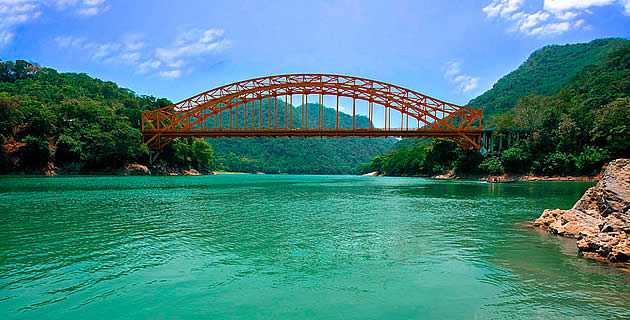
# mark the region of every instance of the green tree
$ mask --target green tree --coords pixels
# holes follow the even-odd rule
[[[527,147],[524,143],[520,143],[513,146],[507,149],[502,153],[501,157],[501,161],[502,165],[506,172],[513,173],[526,173],[530,170],[532,162],[532,158],[529,152]]]
[[[192,156],[192,163],[193,167],[198,168],[204,170],[209,170],[214,169],[213,156],[213,151],[211,145],[202,139],[194,139],[190,147]]]
[[[623,97],[615,100],[599,110],[595,111],[596,117],[595,126],[592,131],[593,141],[597,144],[605,147],[612,157],[630,157],[630,97]]]
[[[503,165],[502,167],[501,160],[497,157],[490,157],[486,159],[479,165],[479,169],[483,172],[490,175],[502,175],[504,172]]]

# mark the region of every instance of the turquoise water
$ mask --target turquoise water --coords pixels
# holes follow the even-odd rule
[[[578,256],[573,242],[513,225],[518,222],[535,219],[545,208],[569,208],[592,183],[539,182],[503,184],[467,181],[436,181],[431,179],[336,176],[222,175],[187,177],[0,177],[0,319],[286,319],[406,319],[410,318],[545,319],[593,319],[630,318],[630,276],[621,270]]]

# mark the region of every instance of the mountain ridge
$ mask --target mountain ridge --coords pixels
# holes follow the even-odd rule
[[[470,100],[466,105],[468,107],[482,109],[485,115],[489,115],[506,112],[513,108],[520,98],[532,93],[543,95],[553,95],[569,84],[575,76],[587,66],[601,64],[609,54],[630,44],[630,40],[623,38],[604,38],[594,40],[587,43],[581,43],[558,45],[548,45],[534,51],[519,67],[502,77],[488,90],[482,94]]]

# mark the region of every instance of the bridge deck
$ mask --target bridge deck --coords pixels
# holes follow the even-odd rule
[[[407,130],[393,129],[380,129],[376,128],[368,129],[335,129],[337,128],[326,129],[313,128],[305,129],[301,128],[297,129],[274,128],[268,129],[248,129],[241,128],[237,129],[171,129],[167,131],[148,129],[141,130],[145,136],[158,135],[164,137],[459,137],[463,135],[470,136],[480,136],[483,130],[476,128],[464,129],[456,131],[446,129],[442,130],[438,129],[411,129]]]

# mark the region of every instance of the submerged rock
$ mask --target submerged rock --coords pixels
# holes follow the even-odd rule
[[[580,200],[570,210],[548,209],[537,219],[533,221],[534,226],[541,227],[560,235],[577,239],[578,250],[588,257],[602,259],[611,262],[628,262],[630,258],[630,243],[628,238],[630,233],[630,159],[618,159],[609,164],[602,177],[595,187],[588,189]]]

